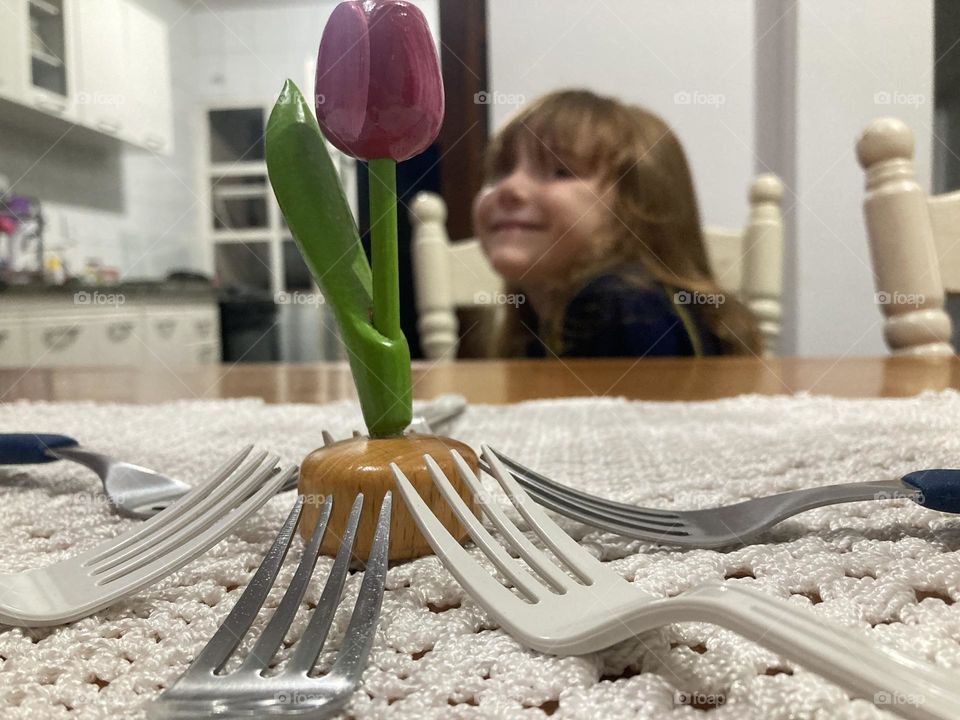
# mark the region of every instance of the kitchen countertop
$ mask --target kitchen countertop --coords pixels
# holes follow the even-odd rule
[[[219,296],[220,290],[206,283],[198,281],[166,280],[132,280],[109,285],[91,285],[74,281],[59,285],[40,283],[16,284],[0,284],[0,295],[5,299],[57,299],[81,292],[112,294],[120,294],[132,299],[142,298],[185,299],[213,299]]]

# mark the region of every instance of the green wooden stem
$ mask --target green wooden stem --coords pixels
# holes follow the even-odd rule
[[[400,326],[397,199],[396,184],[396,162],[391,159],[369,160],[369,180],[374,306],[373,325],[383,336],[397,340],[402,334]]]
[[[271,185],[297,244],[338,323],[345,344],[367,427],[372,437],[389,437],[401,434],[410,423],[412,388],[409,348],[399,326],[399,305],[396,215],[395,169],[381,161],[373,166],[378,175],[370,181],[377,198],[372,207],[375,226],[374,257],[376,264],[376,286],[347,198],[310,105],[293,82],[287,81],[271,114],[266,133],[266,156]],[[372,324],[375,306],[380,330]]]

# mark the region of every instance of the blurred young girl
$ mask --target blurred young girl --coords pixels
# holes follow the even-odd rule
[[[487,157],[486,185],[474,201],[474,228],[491,263],[507,282],[507,294],[524,300],[508,306],[500,331],[498,354],[502,356],[620,357],[713,355],[759,352],[759,336],[754,319],[743,305],[721,291],[709,269],[692,180],[680,142],[663,120],[645,110],[585,91],[570,90],[546,95],[516,114],[494,138]]]

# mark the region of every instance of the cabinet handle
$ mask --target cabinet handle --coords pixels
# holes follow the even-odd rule
[[[212,321],[208,319],[196,320],[195,327],[197,334],[203,338],[207,337],[211,334],[212,326]]]
[[[116,344],[123,342],[131,336],[133,331],[133,323],[129,322],[118,322],[110,325],[107,332],[109,340]]]
[[[9,337],[9,331],[7,330],[0,330],[0,345],[1,345],[5,344]]]
[[[166,320],[161,320],[155,323],[156,330],[161,337],[168,340],[173,334],[176,328],[176,319],[164,319]]]
[[[62,114],[66,109],[66,104],[53,101],[42,98],[35,99],[35,104],[40,108],[49,112],[57,114]]]
[[[47,349],[53,351],[61,351],[66,349],[75,343],[79,335],[80,329],[77,325],[70,327],[59,327],[46,330],[43,335],[43,342]]]
[[[107,121],[101,120],[96,123],[96,127],[103,132],[111,134],[117,133],[121,127],[121,123],[114,121]]]

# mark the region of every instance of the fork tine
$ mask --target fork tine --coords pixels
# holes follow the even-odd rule
[[[554,511],[588,525],[624,536],[651,542],[675,542],[680,539],[689,537],[691,533],[686,524],[678,524],[668,527],[647,525],[643,522],[618,519],[578,505],[575,501],[566,501],[558,499],[556,495],[544,495],[534,488],[526,488],[531,497],[538,503]],[[521,486],[525,485],[522,479],[516,479]]]
[[[295,616],[300,603],[308,586],[318,558],[320,545],[327,526],[333,503],[332,495],[326,497],[308,543],[304,548],[297,569],[268,625],[261,634],[253,648],[244,660],[239,670],[244,671],[262,670],[266,668],[282,642]]]
[[[366,664],[374,639],[376,628],[378,624],[388,564],[389,535],[392,504],[392,492],[386,491],[364,575],[343,644],[330,674],[348,678],[356,686],[359,682]],[[344,694],[344,703],[349,699],[349,695]]]
[[[270,548],[252,579],[224,622],[191,664],[184,676],[194,674],[210,674],[219,672],[223,667],[249,629],[268,595],[288,551],[304,502],[304,496],[299,496]]]
[[[601,517],[614,518],[618,521],[630,524],[639,523],[641,527],[647,528],[653,531],[657,529],[681,529],[686,527],[685,521],[678,515],[672,518],[650,515],[642,508],[628,508],[602,498],[593,498],[592,503],[581,499],[578,495],[560,490],[554,490],[523,476],[511,468],[511,473],[520,485],[530,493],[548,500],[555,504],[575,509]]]
[[[471,469],[456,450],[450,450],[460,476],[480,502],[486,514],[529,565],[548,581],[560,593],[566,592],[573,584],[571,578],[559,569],[543,552],[529,541],[490,498]],[[451,498],[446,498],[449,504]]]
[[[655,518],[647,515],[638,507],[636,512],[611,506],[607,507],[602,504],[608,501],[598,498],[599,502],[589,503],[583,502],[576,496],[562,492],[557,492],[543,487],[512,471],[514,477],[520,486],[536,498],[541,498],[551,505],[578,511],[594,517],[611,519],[615,522],[637,527],[654,532],[658,530],[683,530],[688,527],[686,521],[678,516],[676,519]],[[567,514],[565,510],[557,511]]]
[[[428,455],[424,455],[428,470],[431,476],[447,503],[467,530],[471,538],[490,560],[530,601],[535,602],[549,593],[546,588],[516,562],[490,534],[473,514],[432,457]],[[471,487],[474,495],[485,506],[491,503],[483,491],[482,487]],[[460,457],[453,451],[455,458]]]
[[[140,588],[158,578],[162,577],[185,564],[218,542],[240,522],[261,508],[275,493],[290,474],[296,472],[296,468],[292,467],[273,477],[255,493],[246,498],[240,505],[220,514],[216,523],[195,535],[181,539],[177,545],[169,547],[163,554],[156,557],[147,564],[137,563],[136,568],[117,568],[109,578],[100,579],[98,584],[112,596],[119,597]]]
[[[563,515],[598,528],[629,537],[655,543],[676,542],[691,535],[689,524],[676,513],[670,514],[672,521],[665,512],[659,516],[652,516],[650,511],[616,502],[594,497],[563,485],[541,475],[504,455],[491,447],[490,452],[495,455],[508,467],[513,478],[540,504]],[[494,471],[488,464],[481,462],[480,467],[493,477]]]
[[[487,446],[482,445],[482,452],[491,464],[496,479],[510,498],[514,505],[541,540],[548,545],[557,557],[566,564],[587,584],[592,584],[593,580],[599,573],[608,572],[601,563],[588,553],[571,538],[532,501],[495,454],[491,452]]]
[[[246,464],[225,478],[214,487],[205,486],[189,492],[164,511],[156,515],[146,522],[158,521],[144,531],[136,528],[128,534],[118,536],[110,547],[86,560],[83,565],[93,568],[98,572],[108,569],[124,559],[136,554],[146,547],[151,547],[157,542],[182,527],[195,517],[204,517],[208,508],[215,506],[239,484],[245,482],[262,465],[267,453],[261,452]],[[193,502],[182,502],[188,499]]]
[[[341,598],[351,559],[355,536],[363,504],[363,494],[358,494],[354,501],[334,563],[328,575],[322,594],[302,636],[295,646],[294,653],[288,664],[288,671],[308,674],[315,664],[325,642],[334,618],[336,610]]]
[[[674,512],[642,508],[598,497],[562,484],[544,476],[512,459],[492,447],[488,450],[508,467],[519,483],[529,489],[534,486],[542,493],[551,496],[559,495],[563,498],[571,499],[605,513],[623,514],[626,518],[637,518],[641,516],[651,522],[676,522],[681,518]]]
[[[110,574],[103,582],[108,581],[148,563],[212,525],[226,512],[238,506],[250,493],[278,471],[276,464],[280,457],[271,454],[266,462],[256,466],[260,469],[252,474],[239,473],[237,478],[232,477],[213,493],[195,506],[184,510],[174,521],[152,535],[99,563],[89,563],[92,576]]]
[[[179,516],[178,508],[187,507],[201,500],[232,476],[251,451],[254,446],[248,445],[218,468],[210,479],[179,498],[168,506],[167,510],[177,507],[178,511],[162,512],[157,514],[104,544],[110,544],[102,552],[96,553],[86,560],[83,564],[88,565],[101,561],[116,552],[121,551],[158,531]]]
[[[453,538],[422,499],[415,489],[396,464],[392,463],[391,468],[399,491],[418,527],[436,554],[443,559],[445,566],[464,588],[472,591],[481,603],[490,611],[501,616],[507,616],[524,603],[519,599],[492,576]]]

